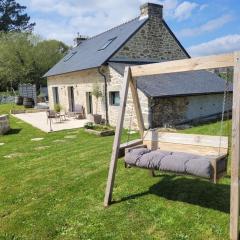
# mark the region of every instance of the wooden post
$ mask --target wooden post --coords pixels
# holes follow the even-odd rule
[[[112,197],[112,193],[114,185],[115,177],[116,172],[118,155],[120,144],[121,138],[121,134],[123,127],[124,118],[126,107],[128,92],[129,86],[129,82],[132,81],[131,70],[129,66],[125,68],[123,84],[121,92],[120,105],[118,121],[117,123],[112,152],[111,160],[110,164],[109,169],[107,184],[105,192],[104,205],[106,208],[111,203]]]
[[[239,174],[240,166],[239,168],[240,162],[240,52],[236,52],[234,55],[234,68],[233,91],[233,105],[232,114],[233,112],[232,121],[232,151],[231,174],[231,189],[230,210],[230,240],[239,240]]]
[[[138,126],[141,137],[142,139],[144,132],[145,128],[144,126],[144,122],[142,113],[139,99],[137,89],[136,82],[137,81],[134,80],[130,81],[130,86],[133,100],[136,116],[137,118]]]

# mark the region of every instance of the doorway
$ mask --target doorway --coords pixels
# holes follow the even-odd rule
[[[59,96],[58,87],[54,87],[52,88],[53,94],[53,99],[54,105],[57,104],[59,104]]]
[[[75,110],[75,105],[74,92],[74,88],[72,87],[68,87],[68,91],[69,101],[69,110],[70,112],[74,112]]]
[[[88,114],[93,114],[93,108],[92,97],[92,93],[90,92],[86,92],[87,111]]]

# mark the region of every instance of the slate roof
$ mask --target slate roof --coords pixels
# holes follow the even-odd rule
[[[124,43],[141,27],[147,22],[148,18],[142,18],[142,19],[138,17],[128,22],[118,26],[96,36],[86,40],[76,47],[72,49],[69,53],[52,68],[43,76],[46,77],[71,72],[78,71],[86,69],[98,67],[105,63],[117,50],[119,50]],[[116,38],[110,45],[103,50],[99,51],[99,50],[108,40]],[[77,52],[71,57],[70,57],[73,52]],[[68,61],[64,59],[70,58]]]
[[[202,71],[194,71],[175,73],[137,77],[137,87],[149,97],[165,97],[180,96],[195,95],[215,93],[223,93],[225,88],[226,81],[215,74],[208,71],[200,70]],[[125,65],[127,64],[112,62],[108,64],[123,76]],[[229,89],[232,93],[232,85],[230,82]]]

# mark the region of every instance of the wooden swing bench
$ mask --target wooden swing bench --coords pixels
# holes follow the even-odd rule
[[[204,178],[207,178],[214,183],[226,174],[228,161],[228,137],[203,135],[187,134],[178,133],[160,132],[156,129],[155,130],[145,131],[143,139],[141,144],[140,140],[135,141],[135,146],[127,145],[128,144],[121,145],[121,149],[125,148],[125,163],[131,167],[137,167],[154,170],[159,170],[165,172],[171,172],[182,175],[191,175]],[[130,143],[134,145],[134,142]]]
[[[216,182],[226,171],[228,150],[227,145],[228,139],[224,137],[220,137],[196,135],[191,135],[163,133],[152,134],[150,138],[144,135],[145,128],[137,89],[137,77],[141,77],[150,75],[182,72],[189,71],[234,67],[233,87],[232,124],[232,139],[231,162],[231,179],[230,214],[230,240],[239,240],[239,231],[240,183],[240,106],[240,51],[233,53],[201,57],[143,65],[133,66],[125,68],[123,84],[121,89],[120,106],[119,114],[113,146],[106,187],[104,201],[105,208],[111,204],[115,178],[117,167],[117,162],[119,155],[120,145],[127,100],[129,87],[132,94],[133,102],[138,124],[139,131],[143,140],[143,144],[152,150],[160,148],[160,151],[182,152],[192,154],[196,154],[204,158],[211,156],[210,166],[212,170],[210,179]],[[223,165],[221,171],[219,165]]]

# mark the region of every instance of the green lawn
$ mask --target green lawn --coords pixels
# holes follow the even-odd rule
[[[108,166],[111,152],[113,137],[106,137],[102,138],[85,133],[82,129],[46,134],[16,119],[10,117],[12,129],[8,135],[0,136],[0,142],[5,143],[0,149],[0,239],[28,239],[133,239],[189,240],[208,239],[228,239],[229,221],[229,176],[223,178],[217,186],[206,181],[194,178],[173,175],[159,174],[156,178],[149,177],[148,171],[136,169],[125,169],[123,162],[119,161],[113,197],[116,202],[108,208],[104,209],[103,202]],[[215,134],[219,131],[219,123],[197,127],[185,132]],[[10,105],[0,105],[0,114],[9,111]],[[31,138],[43,137],[44,141],[32,142]],[[77,138],[63,138],[72,134]],[[122,140],[126,139],[126,134]]]

